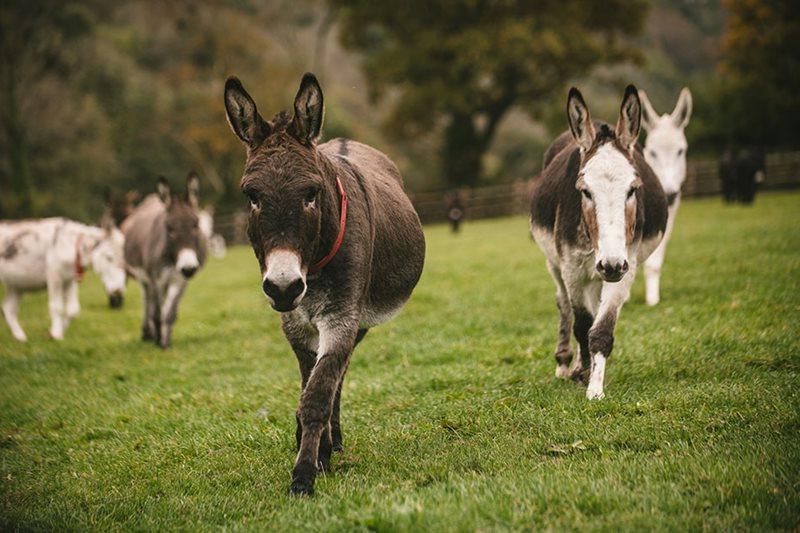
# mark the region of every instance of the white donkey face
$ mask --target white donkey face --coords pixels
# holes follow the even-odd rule
[[[636,88],[630,84],[626,89],[620,109],[620,114],[615,130],[606,125],[601,125],[599,131],[595,131],[588,109],[579,91],[573,88],[570,92],[567,109],[571,132],[581,152],[581,164],[576,185],[582,196],[581,202],[582,218],[590,237],[595,254],[596,270],[605,282],[619,282],[629,270],[628,248],[632,245],[638,204],[636,194],[641,184],[632,157],[640,130],[641,110]]]
[[[644,92],[640,91],[639,95],[642,102],[642,124],[648,133],[644,149],[644,155],[646,160],[658,177],[667,196],[678,194],[686,176],[687,143],[684,131],[691,115],[692,103],[691,92],[685,87],[681,93],[675,108],[671,114],[657,115]]]
[[[121,305],[126,286],[125,285],[126,278],[124,256],[124,237],[121,231],[116,228],[108,229],[103,238],[91,253],[91,261],[92,267],[101,279],[106,292],[109,296],[113,307]]]

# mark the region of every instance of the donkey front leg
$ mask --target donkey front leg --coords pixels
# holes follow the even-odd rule
[[[27,337],[18,320],[18,314],[22,293],[16,289],[6,286],[6,293],[3,301],[2,308],[4,316],[14,338],[18,341],[23,342],[27,342]]]
[[[49,333],[54,340],[63,340],[67,321],[66,316],[66,287],[64,282],[56,276],[50,276],[47,281],[48,297],[48,304],[51,320],[51,325]]]
[[[635,266],[632,266],[629,273],[620,281],[616,283],[603,283],[599,307],[595,320],[589,332],[588,339],[591,358],[591,367],[586,395],[587,399],[602,399],[604,395],[604,387],[605,365],[612,352],[614,341],[614,330],[618,316],[624,302],[628,299],[635,274]]]
[[[664,236],[658,246],[644,262],[645,288],[645,297],[647,305],[654,306],[660,302],[660,278],[665,256],[667,244],[671,234],[673,227],[678,204],[677,200],[669,209],[667,225]]]
[[[338,385],[334,401],[331,419],[331,432],[332,450],[338,452],[344,450],[340,419],[340,403],[343,386],[349,363],[345,369]],[[366,335],[368,331],[368,328],[358,330],[354,344],[354,350]]]
[[[160,329],[159,344],[162,348],[166,348],[170,346],[173,328],[177,317],[177,311],[179,303],[185,289],[187,282],[183,276],[179,275],[170,280],[165,290],[165,294],[161,300],[160,319]]]
[[[67,324],[76,318],[80,312],[80,305],[78,293],[78,281],[74,279],[68,283],[66,294],[66,314]]]
[[[140,282],[143,300],[143,308],[142,331],[141,339],[144,341],[152,341],[157,340],[159,333],[160,326],[158,324],[158,310],[159,306],[157,292],[153,284],[150,280],[144,280]]]
[[[354,346],[357,333],[357,322],[350,325],[335,321],[322,323],[318,326],[319,334],[319,345],[317,359],[301,396],[298,416],[301,426],[301,443],[293,471],[290,492],[296,494],[314,494],[314,483],[321,459],[324,463],[329,460],[332,447],[330,429],[331,417],[335,395],[345,371]]]

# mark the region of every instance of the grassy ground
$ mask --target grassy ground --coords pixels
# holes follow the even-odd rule
[[[89,275],[82,288],[83,313],[60,345],[47,339],[45,295],[28,296],[23,302],[22,322],[32,340],[26,345],[15,344],[4,325],[0,329],[0,529],[170,529],[175,528],[443,530],[502,529],[760,529],[796,527],[800,518],[800,327],[800,194],[762,195],[754,208],[724,207],[715,199],[684,202],[663,278],[663,302],[655,309],[645,307],[641,279],[622,315],[603,402],[586,402],[581,388],[553,379],[557,318],[553,287],[540,252],[530,243],[524,218],[469,223],[456,239],[442,227],[428,227],[428,257],[424,277],[401,316],[370,333],[360,346],[348,374],[342,408],[346,450],[333,458],[334,473],[319,478],[314,500],[286,496],[294,453],[294,413],[300,385],[295,360],[280,332],[278,316],[265,307],[251,250],[236,247],[224,261],[213,260],[189,287],[176,329],[174,348],[165,352],[139,341],[140,297],[132,285],[123,312],[108,311],[96,278]]]

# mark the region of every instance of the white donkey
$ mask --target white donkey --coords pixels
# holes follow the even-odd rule
[[[646,290],[646,304],[653,306],[660,301],[660,277],[667,244],[672,231],[680,200],[681,187],[686,177],[687,142],[684,133],[692,112],[692,96],[688,88],[683,88],[675,108],[671,114],[658,115],[653,108],[645,92],[639,90],[639,95],[642,106],[642,124],[647,133],[644,150],[644,157],[658,177],[666,194],[668,203],[668,219],[666,232],[659,246],[645,262],[644,267]]]
[[[5,297],[2,304],[3,313],[15,339],[24,342],[27,337],[18,320],[19,303],[24,292],[47,289],[51,319],[50,336],[57,340],[61,340],[71,320],[79,314],[78,283],[82,276],[84,269],[90,266],[100,277],[112,307],[119,307],[122,303],[125,288],[124,237],[121,231],[110,224],[103,228],[86,225],[62,218],[0,222],[0,280],[5,287]]]

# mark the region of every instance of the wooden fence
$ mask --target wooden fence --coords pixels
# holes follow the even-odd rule
[[[523,214],[527,214],[529,207],[532,179],[497,185],[460,190],[466,208],[467,218],[471,220]],[[682,188],[682,196],[687,197],[716,195],[721,193],[721,182],[719,176],[719,161],[714,159],[690,160],[687,170],[687,177]],[[767,161],[766,180],[760,185],[761,189],[775,189],[800,187],[800,151],[768,154]],[[434,223],[446,221],[445,191],[412,194],[411,199],[423,223]],[[215,231],[223,236],[228,243],[246,243],[245,227],[247,215],[244,210],[225,213],[219,213],[215,218]]]

